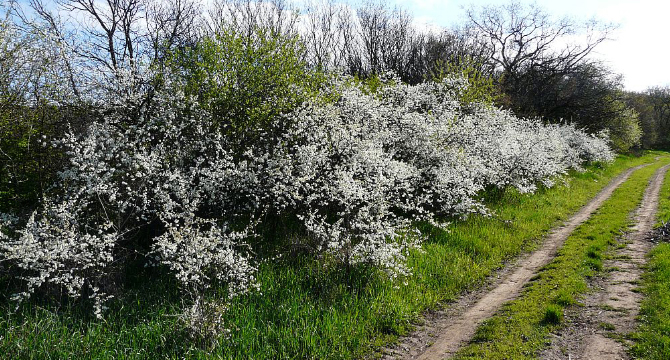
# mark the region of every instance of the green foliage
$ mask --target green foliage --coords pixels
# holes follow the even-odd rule
[[[51,145],[51,141],[62,133],[62,123],[63,111],[54,106],[43,104],[31,108],[19,102],[7,102],[0,103],[0,212],[22,212],[35,206],[43,190],[51,183],[60,164],[61,153]]]
[[[357,83],[365,94],[376,94],[386,83],[381,79],[379,75],[374,74],[365,78],[361,78],[357,75],[354,76],[354,82]]]
[[[557,325],[561,323],[563,319],[563,308],[559,306],[550,304],[546,306],[542,322],[545,324],[553,325]]]
[[[319,98],[325,99],[329,98],[322,92],[327,79],[326,74],[310,69],[302,57],[304,49],[298,38],[279,35],[263,29],[257,29],[253,36],[242,36],[231,30],[221,32],[212,37],[203,39],[194,46],[176,51],[168,62],[168,67],[185,80],[185,91],[187,95],[196,96],[200,104],[212,111],[221,129],[243,141],[253,140],[265,130],[277,125],[280,115],[296,108],[309,99]]]
[[[659,122],[655,119],[653,107],[649,102],[646,94],[627,92],[625,99],[626,104],[638,114],[639,121],[642,132],[642,136],[640,142],[641,147],[645,149],[650,149],[654,148],[658,145],[660,136],[659,129],[660,131]]]
[[[612,144],[614,148],[617,152],[628,152],[632,147],[640,145],[642,135],[642,131],[637,113],[634,109],[627,107],[621,100],[610,100],[611,113],[613,114],[612,118],[608,120],[606,127],[609,131]]]
[[[577,303],[573,295],[566,289],[560,289],[554,298],[553,302],[558,305],[562,307],[566,307]]]
[[[455,62],[447,62],[438,60],[429,75],[429,79],[433,81],[438,82],[451,75],[461,75],[467,79],[469,84],[468,88],[460,94],[459,100],[465,105],[475,102],[489,104],[493,104],[499,100],[501,95],[499,89],[495,84],[493,79],[485,75],[481,70],[481,66],[478,66],[477,62],[469,58],[462,58]]]
[[[21,214],[34,208],[43,190],[50,185],[60,165],[61,153],[51,145],[51,141],[61,137],[65,128],[66,118],[72,109],[63,105],[71,95],[64,87],[57,49],[51,38],[33,24],[25,24],[21,26],[15,23],[17,16],[14,12],[15,3],[11,1],[6,3],[0,3],[0,211]],[[68,120],[75,128],[79,122],[69,117]]]
[[[656,87],[648,89],[644,92],[640,93],[627,93],[625,102],[639,114],[640,124],[643,130],[642,143],[643,148],[667,148],[670,143],[670,87]]]

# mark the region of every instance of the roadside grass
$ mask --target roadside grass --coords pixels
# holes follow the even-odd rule
[[[360,267],[346,271],[306,255],[286,254],[280,259],[262,262],[259,267],[260,291],[230,301],[224,320],[231,332],[215,346],[193,340],[181,327],[177,317],[181,304],[173,282],[151,271],[126,275],[130,280],[121,297],[114,302],[103,321],[91,320],[79,306],[56,307],[48,301],[26,303],[14,313],[6,291],[0,291],[0,354],[8,358],[99,359],[217,358],[226,359],[348,359],[374,356],[376,349],[411,330],[423,310],[443,306],[461,294],[484,284],[486,277],[523,252],[537,248],[544,234],[580,208],[614,177],[627,168],[652,161],[660,153],[650,153],[640,158],[620,157],[610,166],[590,166],[587,172],[570,174],[569,184],[541,190],[532,195],[523,195],[511,189],[488,195],[488,204],[495,217],[472,216],[452,223],[448,232],[424,225],[420,227],[429,237],[420,250],[410,254],[409,265],[414,274],[407,278],[390,280],[376,269]],[[539,322],[546,316],[546,328],[561,318],[556,309],[541,307]],[[574,295],[570,291],[555,294],[556,304],[561,307],[574,303]],[[634,190],[627,185],[626,197]],[[504,318],[492,321],[507,322]],[[603,250],[595,247],[596,254]]]
[[[630,337],[635,343],[631,349],[631,353],[634,357],[644,359],[670,359],[670,245],[666,230],[666,237],[659,240],[663,241],[653,249],[648,256],[648,262],[640,289],[645,298],[642,303],[639,316],[640,326]],[[670,174],[665,178],[661,192],[659,202],[658,216],[659,226],[670,221]]]
[[[618,244],[617,239],[631,224],[630,215],[640,203],[650,178],[657,169],[668,162],[668,157],[650,166],[635,171],[627,181],[620,186],[592,217],[576,229],[568,238],[554,260],[541,269],[532,281],[528,283],[519,298],[505,304],[498,314],[486,321],[477,331],[471,343],[456,354],[455,359],[536,359],[539,351],[549,345],[549,333],[562,325],[564,308],[577,304],[581,295],[588,291],[587,278],[599,275],[603,269],[603,261],[609,251]]]

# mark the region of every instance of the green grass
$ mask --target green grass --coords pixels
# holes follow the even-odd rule
[[[641,307],[640,317],[641,327],[631,336],[635,343],[631,350],[632,354],[638,358],[647,359],[670,359],[670,244],[664,243],[657,246],[650,254],[648,269],[644,277],[643,291],[645,298]]]
[[[628,180],[620,186],[592,217],[576,229],[568,238],[554,260],[544,267],[525,288],[519,299],[506,303],[498,314],[486,321],[477,331],[471,343],[457,353],[456,359],[535,359],[540,350],[546,347],[550,339],[548,334],[562,325],[564,308],[575,305],[575,300],[588,291],[587,279],[596,275],[603,270],[603,261],[608,251],[617,245],[616,239],[630,224],[629,214],[638,206],[641,201],[649,179],[658,168],[669,162],[667,158],[634,172]]]
[[[613,331],[616,329],[614,325],[606,322],[600,322],[599,325],[600,328],[606,331]]]
[[[448,232],[422,225],[429,238],[423,245],[423,250],[411,254],[409,262],[414,274],[408,278],[391,281],[374,269],[355,268],[347,272],[307,256],[286,256],[280,261],[265,262],[260,265],[258,278],[261,284],[261,292],[238,298],[229,304],[225,320],[232,332],[215,348],[199,345],[182,331],[175,316],[181,305],[177,292],[165,278],[151,273],[131,274],[124,296],[116,300],[103,321],[90,320],[77,306],[57,309],[48,301],[28,303],[10,316],[11,303],[0,301],[0,354],[8,358],[133,359],[180,358],[267,359],[348,359],[368,356],[382,345],[409,331],[421,312],[445,304],[465,291],[483,285],[487,276],[521,253],[537,247],[543,235],[581,207],[615,176],[628,167],[653,161],[655,153],[639,158],[619,157],[613,165],[591,168],[586,173],[571,173],[569,185],[543,190],[533,195],[522,195],[510,189],[490,197],[489,204],[496,217],[475,216],[453,223]],[[575,302],[572,292],[556,294],[556,305],[565,306]],[[543,306],[541,316],[545,316],[548,307]]]
[[[644,359],[670,359],[670,243],[665,242],[658,245],[650,252],[646,271],[643,277],[641,291],[646,298],[642,303],[639,317],[640,327],[631,337],[635,342],[631,350],[634,357]],[[659,224],[670,221],[670,175],[667,174],[661,191],[657,216]]]
[[[563,307],[557,304],[550,304],[545,307],[544,315],[542,321],[542,323],[549,325],[556,325],[560,324],[563,320]]]

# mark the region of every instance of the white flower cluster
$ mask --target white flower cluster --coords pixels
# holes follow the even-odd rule
[[[27,283],[27,291],[13,295],[14,300],[21,300],[28,297],[38,288],[48,283],[66,290],[69,296],[78,298],[86,286],[94,303],[95,315],[100,316],[104,307],[102,303],[112,297],[101,290],[100,286],[108,276],[108,267],[114,259],[113,253],[118,237],[117,233],[113,231],[109,223],[89,226],[80,222],[79,213],[72,208],[77,205],[69,200],[57,203],[47,203],[43,212],[36,221],[34,212],[23,229],[19,231],[18,240],[0,243],[6,259],[27,271],[23,278]]]
[[[476,197],[484,188],[513,186],[524,192],[534,191],[539,182],[551,187],[555,178],[571,168],[578,169],[584,161],[610,161],[613,157],[605,139],[590,136],[571,125],[545,125],[538,119],[519,119],[507,111],[476,104],[463,109],[457,100],[468,84],[463,78],[447,78],[441,83],[427,83],[416,86],[404,85],[392,78],[377,95],[367,95],[355,86],[340,86],[340,101],[329,105],[311,105],[286,116],[291,125],[275,148],[269,176],[273,185],[267,197],[278,203],[274,207],[293,209],[317,243],[316,250],[334,253],[347,263],[367,262],[390,269],[393,274],[404,273],[404,249],[416,245],[414,236],[398,236],[414,220],[435,221],[436,217],[487,211]]]
[[[590,136],[570,125],[545,125],[539,120],[517,118],[507,111],[476,104],[462,107],[456,99],[468,84],[463,78],[447,78],[442,82],[409,86],[391,78],[377,94],[367,94],[346,78],[334,85],[341,97],[333,104],[316,101],[277,118],[254,142],[241,149],[222,119],[218,119],[181,93],[179,84],[169,84],[155,95],[150,107],[130,95],[107,109],[105,120],[91,125],[84,137],[71,136],[63,140],[71,163],[61,175],[61,197],[44,203],[44,210],[34,214],[16,239],[3,241],[3,256],[24,270],[28,291],[17,296],[24,297],[46,283],[64,287],[72,297],[81,296],[85,283],[99,310],[105,298],[110,267],[130,251],[167,267],[187,290],[201,291],[217,281],[226,284],[232,297],[255,287],[252,253],[246,242],[262,219],[274,216],[292,217],[301,224],[316,254],[328,254],[348,264],[366,263],[380,266],[393,275],[405,274],[406,249],[418,246],[418,232],[410,227],[411,221],[425,221],[486,210],[476,197],[484,188],[513,186],[522,191],[533,191],[539,182],[549,186],[557,176],[588,161],[610,161],[613,156],[604,138]]]

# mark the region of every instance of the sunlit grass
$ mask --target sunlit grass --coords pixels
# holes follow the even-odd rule
[[[649,255],[649,262],[643,278],[641,290],[646,299],[642,302],[639,319],[640,323],[639,329],[631,336],[635,343],[631,350],[632,354],[637,358],[646,359],[670,359],[670,243],[667,243],[668,238],[664,238],[662,243],[656,246]],[[660,225],[670,221],[670,175],[666,175],[660,195],[659,206],[657,217]]]
[[[588,291],[587,279],[603,271],[603,261],[609,251],[618,245],[617,239],[628,227],[631,222],[630,215],[640,203],[650,178],[658,168],[670,161],[667,157],[652,165],[638,170],[624,183],[603,204],[592,217],[576,229],[568,238],[554,260],[544,267],[525,288],[519,298],[505,304],[498,314],[485,322],[478,330],[472,343],[459,352],[455,358],[462,359],[536,359],[538,352],[549,344],[549,333],[562,325],[564,308],[575,305],[581,296]]]

